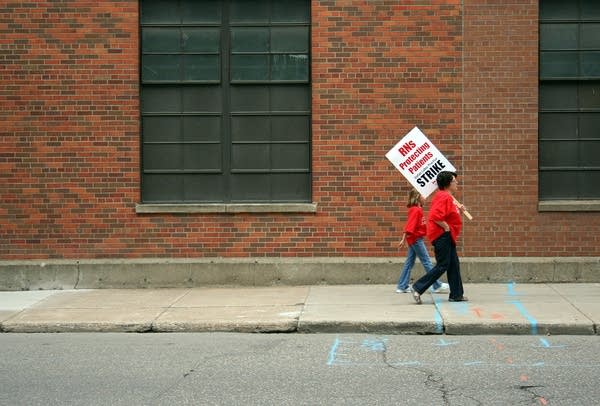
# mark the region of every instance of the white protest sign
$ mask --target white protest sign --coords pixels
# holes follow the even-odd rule
[[[387,158],[419,192],[422,196],[426,198],[437,189],[436,177],[438,173],[445,171],[456,172],[456,170],[452,165],[418,127],[414,127],[411,131],[404,136],[386,155]]]

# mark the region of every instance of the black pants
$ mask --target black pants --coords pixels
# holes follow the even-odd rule
[[[458,299],[462,297],[464,292],[460,272],[460,264],[456,250],[456,246],[453,242],[451,237],[450,232],[446,232],[433,242],[436,264],[433,269],[425,274],[412,285],[413,290],[420,294],[424,293],[434,282],[447,272],[447,277],[450,290],[449,298],[454,299]]]

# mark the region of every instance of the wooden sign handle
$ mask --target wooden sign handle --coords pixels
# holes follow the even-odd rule
[[[465,209],[463,207],[462,211],[465,216],[466,217],[470,220],[474,219],[473,218],[471,214]],[[462,205],[458,200],[454,198],[454,203],[457,205],[463,206]]]

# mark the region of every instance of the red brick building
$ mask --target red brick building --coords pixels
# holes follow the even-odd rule
[[[269,1],[206,1],[190,12],[186,1],[0,1],[0,197],[0,258],[6,260],[261,257],[398,257],[408,184],[383,156],[411,128],[418,126],[459,170],[460,197],[475,219],[466,223],[459,253],[463,258],[562,257],[600,257],[600,164],[599,73],[589,64],[596,59],[594,33],[599,33],[600,15],[594,2],[580,0],[572,6],[541,0],[435,0],[423,1],[355,0],[291,1],[284,9]],[[308,107],[283,114],[274,107],[266,113],[235,110],[236,90],[261,82],[272,105],[280,85],[308,94]],[[285,132],[285,122],[309,122],[309,137],[302,140],[236,143],[236,117],[250,117]],[[167,117],[194,121],[198,132],[217,121],[217,139],[192,143],[148,142],[154,127],[168,133]],[[187,85],[217,90],[219,97],[204,92],[198,103],[208,106],[201,112],[156,113],[142,99],[159,104],[169,85],[185,103]],[[204,154],[199,167],[216,155],[215,170],[170,166],[160,173],[161,159],[170,159],[165,144],[174,151]],[[545,131],[574,118],[585,138],[573,141],[545,137]],[[551,102],[566,99],[560,85],[574,86],[583,105],[561,108]],[[265,39],[266,51],[245,52],[254,45],[244,39],[247,32]],[[572,75],[559,70],[574,52],[582,62]],[[579,33],[572,47],[559,43],[574,23]],[[183,61],[174,80],[161,82],[176,59]],[[186,30],[198,35],[200,45],[182,45]],[[264,154],[267,167],[249,174],[247,169]],[[574,162],[562,163],[556,152],[574,150]],[[299,160],[293,166],[275,162],[279,155]],[[166,52],[167,44],[173,32],[175,52]],[[225,111],[212,110],[223,96]],[[289,39],[301,45],[284,50]],[[566,25],[559,17],[573,12]],[[308,32],[308,50],[300,44]],[[215,37],[216,48],[204,44]],[[277,66],[283,60],[299,64]],[[266,193],[252,194],[264,185]],[[254,125],[240,119],[241,127]],[[555,50],[571,51],[566,57]]]

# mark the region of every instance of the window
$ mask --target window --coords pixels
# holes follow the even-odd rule
[[[540,51],[539,134],[540,200],[581,200],[600,199],[600,103],[600,2],[596,0],[540,0]]]
[[[170,1],[158,0],[141,0],[141,101],[142,123],[142,200],[146,203],[189,203],[310,202],[310,105],[311,99],[309,55],[310,45],[310,0],[207,0],[203,1],[189,0]]]

